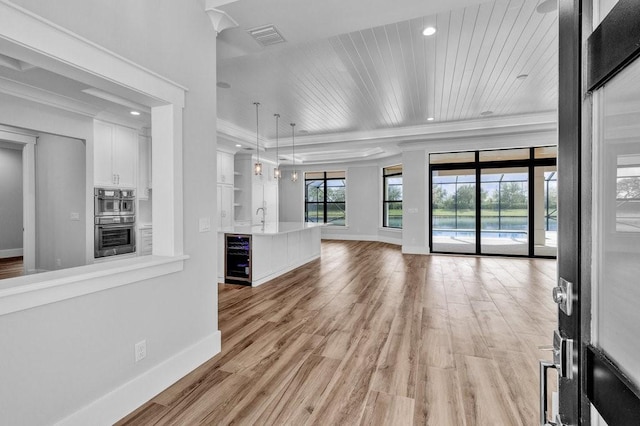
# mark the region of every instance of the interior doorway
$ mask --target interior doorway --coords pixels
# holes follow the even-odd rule
[[[19,276],[23,274],[23,176],[22,145],[0,141],[0,278]]]

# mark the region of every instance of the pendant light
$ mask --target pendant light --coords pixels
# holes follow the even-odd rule
[[[295,134],[294,129],[295,127],[295,123],[290,123],[292,130],[292,149],[293,167],[291,175],[291,178],[292,182],[297,182],[298,178],[298,174],[296,170],[295,169]]]
[[[281,171],[279,167],[279,126],[278,126],[280,115],[276,113],[274,116],[276,120],[276,166],[274,169],[274,178],[277,180],[281,178]]]
[[[254,171],[255,175],[261,175],[262,173],[262,163],[260,162],[259,155],[259,141],[258,110],[260,103],[258,102],[254,102],[254,104],[256,108],[256,144],[257,160],[255,164],[254,165]]]

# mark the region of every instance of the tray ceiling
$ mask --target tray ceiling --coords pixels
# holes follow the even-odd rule
[[[219,36],[218,82],[228,83],[232,87],[218,90],[218,118],[228,125],[255,134],[255,101],[261,102],[260,135],[270,147],[275,137],[274,112],[281,115],[279,130],[282,144],[290,143],[290,122],[297,122],[297,141],[310,155],[313,145],[322,150],[322,135],[345,135],[340,140],[348,141],[351,132],[376,132],[420,126],[556,111],[557,103],[558,12],[540,13],[536,11],[538,0],[501,0],[493,2],[476,2],[402,1],[394,14],[380,3],[395,4],[399,2],[377,2],[379,9],[367,8],[358,0],[364,17],[350,18],[355,12],[344,7],[345,2],[326,2],[327,8],[321,13],[314,14],[313,1],[296,1],[298,9],[308,6],[307,13],[279,12],[276,5],[293,2],[275,1],[239,0],[223,7],[241,26]],[[250,38],[251,48],[247,48],[246,29],[267,24],[273,24],[288,42],[263,48]],[[427,38],[421,34],[426,26],[436,27],[436,34]],[[265,18],[259,11],[273,5]],[[333,34],[343,28],[358,28],[351,31]],[[451,10],[442,10],[444,4],[457,7]],[[384,21],[398,17],[408,18],[391,22]],[[415,16],[418,11],[434,12]]]

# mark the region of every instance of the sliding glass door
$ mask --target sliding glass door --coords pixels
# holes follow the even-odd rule
[[[437,251],[457,253],[476,253],[476,170],[443,170],[433,172],[432,177],[432,247]]]
[[[486,254],[528,255],[529,243],[529,205],[528,182],[528,168],[503,168],[481,169],[481,253]]]
[[[556,255],[557,211],[557,175],[555,147],[542,147],[456,153],[430,154],[431,183],[430,236],[430,247],[432,252],[523,256],[539,256],[552,257]]]

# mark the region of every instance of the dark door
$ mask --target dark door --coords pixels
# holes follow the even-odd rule
[[[608,425],[640,424],[640,357],[640,334],[637,330],[640,322],[640,61],[635,60],[640,53],[640,3],[636,0],[619,0],[594,31],[590,31],[591,10],[582,10],[581,0],[559,0],[560,34],[559,128],[558,185],[559,189],[558,284],[552,295],[558,304],[558,329],[554,338],[554,363],[541,366],[541,384],[545,383],[546,367],[558,368],[559,396],[558,415],[553,418],[547,414],[544,391],[541,400],[541,423],[572,425],[591,424],[590,411],[592,405]],[[586,51],[580,50],[587,35]]]

